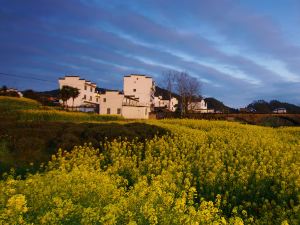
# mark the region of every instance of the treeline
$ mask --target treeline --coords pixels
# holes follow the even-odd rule
[[[247,106],[247,109],[254,109],[256,113],[272,113],[274,109],[282,108],[286,109],[287,113],[300,113],[300,107],[296,105],[288,103],[277,101],[279,100],[272,100],[269,102],[268,102],[264,100],[258,100],[253,102]]]

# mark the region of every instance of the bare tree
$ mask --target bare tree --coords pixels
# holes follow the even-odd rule
[[[177,91],[181,98],[181,111],[182,115],[186,114],[189,110],[192,110],[193,106],[192,102],[197,99],[199,98],[201,90],[201,85],[200,81],[196,78],[191,76],[186,72],[177,72],[176,75],[176,87]]]
[[[168,91],[169,97],[169,109],[170,111],[171,107],[172,91],[173,93],[175,90],[175,85],[177,74],[179,72],[172,70],[168,70],[170,71],[163,72],[163,81],[165,85],[166,90]]]

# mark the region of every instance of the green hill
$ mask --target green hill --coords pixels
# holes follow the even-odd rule
[[[284,102],[281,102],[277,100],[273,100],[269,102],[262,100],[253,101],[253,102],[246,107],[255,109],[257,113],[272,113],[273,110],[280,108],[285,108],[287,111],[287,113],[300,113],[300,106]]]
[[[224,103],[214,98],[211,97],[203,99],[207,102],[208,109],[213,109],[217,112],[218,111],[224,113],[233,113],[237,112],[237,110],[233,108],[229,107],[225,105],[224,104]]]

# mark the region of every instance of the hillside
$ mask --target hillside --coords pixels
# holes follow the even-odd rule
[[[54,98],[58,97],[59,91],[59,89],[55,89],[53,90],[48,91],[36,92],[39,94],[46,95],[52,97],[56,97]]]
[[[29,167],[32,170],[38,168],[40,163],[50,160],[52,154],[56,154],[58,149],[61,148],[68,150],[72,149],[74,145],[82,145],[85,143],[92,143],[94,147],[101,148],[100,142],[107,140],[113,140],[122,137],[132,140],[137,138],[142,139],[149,139],[156,135],[165,134],[164,129],[141,123],[132,123],[132,121],[124,121],[120,116],[110,115],[101,115],[89,113],[73,112],[67,112],[65,111],[43,106],[37,101],[25,98],[8,97],[0,96],[0,177],[2,172],[7,172],[13,166],[16,170],[17,174],[24,174]],[[31,168],[29,163],[34,163],[35,167]]]
[[[156,86],[155,89],[155,95],[156,97],[161,96],[162,96],[163,99],[168,99],[170,98],[169,91],[165,89],[158,86]],[[180,96],[177,94],[173,92],[171,95],[173,97],[178,98],[176,99],[180,100]]]
[[[224,103],[214,98],[210,97],[211,98],[207,98],[203,99],[207,102],[208,109],[215,109],[213,110],[218,111],[224,113],[232,113],[237,112],[237,110],[233,108],[227,106],[223,104]]]
[[[284,102],[281,102],[277,100],[273,100],[269,102],[262,100],[253,101],[253,102],[246,107],[255,109],[257,113],[272,113],[273,110],[279,108],[285,108],[287,111],[287,113],[300,113],[300,106]]]

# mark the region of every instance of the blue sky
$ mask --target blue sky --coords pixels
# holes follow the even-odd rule
[[[171,69],[185,71],[202,81],[202,95],[214,97],[233,107],[245,106],[253,100],[262,99],[268,100],[275,99],[300,104],[300,1],[294,0],[189,0],[182,1],[172,0],[111,0],[107,1],[93,0],[64,1],[60,0],[0,0],[0,73],[15,74],[10,76],[0,75],[0,84],[22,89],[49,90],[58,88],[57,78],[66,75],[78,75],[96,82],[100,87],[122,89],[122,76],[131,73],[151,74],[159,85],[164,72]],[[24,79],[19,76],[31,77],[35,79]]]

